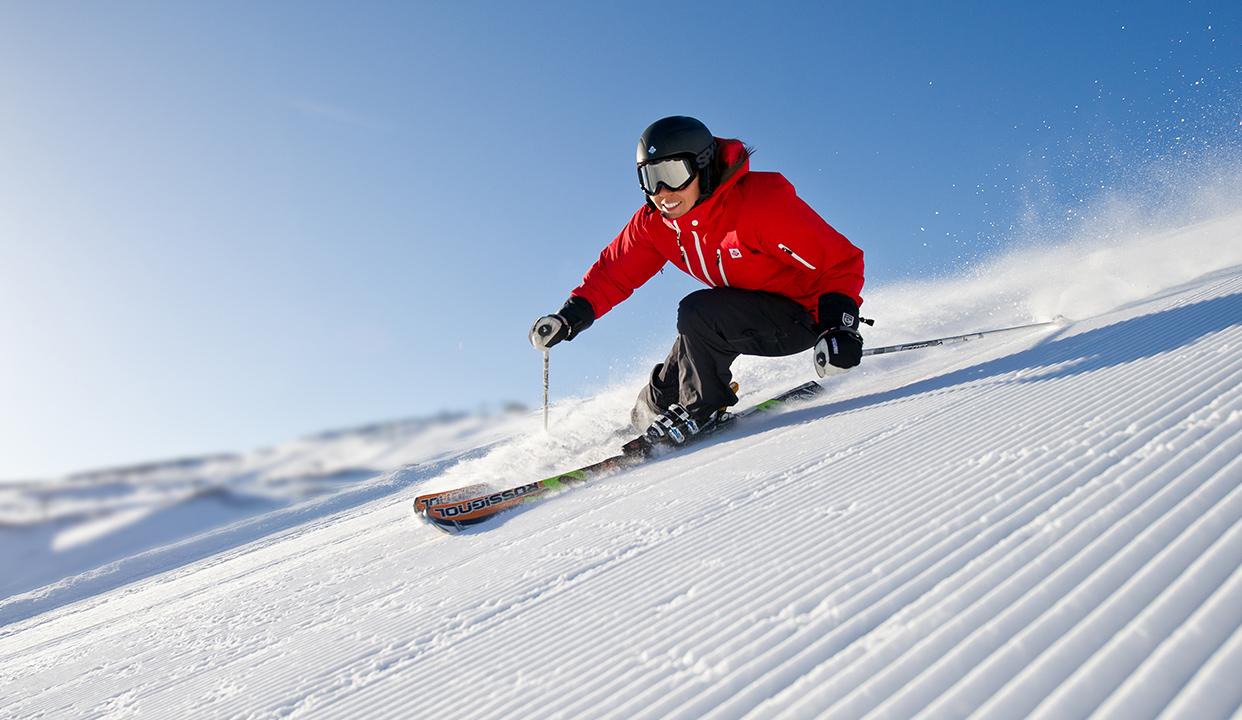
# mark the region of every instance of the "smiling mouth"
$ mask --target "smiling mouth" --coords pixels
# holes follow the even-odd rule
[[[661,209],[666,212],[675,209],[681,205],[681,201],[667,201],[663,200],[658,203]]]

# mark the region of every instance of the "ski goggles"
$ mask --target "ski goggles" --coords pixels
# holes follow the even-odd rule
[[[638,167],[638,174],[641,188],[648,195],[656,195],[659,191],[659,186],[663,185],[671,191],[679,191],[687,187],[698,173],[691,159],[684,157],[676,157],[647,163]]]

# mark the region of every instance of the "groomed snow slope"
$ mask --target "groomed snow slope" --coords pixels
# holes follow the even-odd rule
[[[894,320],[875,329],[872,345],[1065,313],[1075,319],[1062,328],[922,352],[878,357],[836,382],[828,399],[750,424],[746,431],[570,492],[458,537],[447,537],[412,520],[408,501],[422,490],[504,472],[515,483],[547,474],[533,459],[550,446],[572,459],[603,453],[580,438],[607,432],[634,387],[558,407],[559,436],[523,436],[417,485],[152,577],[0,627],[0,717],[589,717],[593,718],[956,717],[1229,717],[1242,707],[1242,308],[1242,217],[1237,216],[1096,253],[1052,269],[1010,261],[975,283],[890,289],[871,296],[872,314]],[[744,363],[737,372],[751,402],[806,372],[806,357]],[[1180,247],[1177,262],[1155,263],[1151,249]]]

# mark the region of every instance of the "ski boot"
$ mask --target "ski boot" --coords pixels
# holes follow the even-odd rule
[[[696,418],[679,404],[673,404],[656,418],[645,431],[644,435],[629,442],[623,448],[624,452],[648,455],[657,448],[662,447],[672,448],[681,446],[715,432],[732,421],[733,415],[723,409],[713,411],[703,418]]]

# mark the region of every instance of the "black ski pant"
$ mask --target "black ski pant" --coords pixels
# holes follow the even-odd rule
[[[813,347],[818,337],[812,317],[802,306],[786,297],[771,293],[730,288],[715,288],[692,292],[679,303],[677,323],[678,336],[665,360],[654,367],[648,384],[640,393],[631,419],[640,432],[654,416],[673,403],[679,403],[696,418],[705,418],[713,411],[736,403],[738,399],[730,387],[732,362],[740,355],[775,357],[791,355]]]

